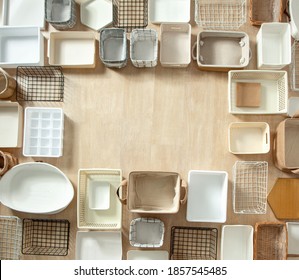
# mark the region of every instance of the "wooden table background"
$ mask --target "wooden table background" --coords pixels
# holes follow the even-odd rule
[[[227,171],[229,175],[227,218],[226,224],[244,224],[253,225],[259,221],[277,221],[268,205],[266,215],[254,215],[234,214],[232,204],[232,168],[236,160],[257,161],[267,161],[269,165],[268,194],[278,177],[290,177],[291,175],[281,172],[273,165],[272,150],[273,136],[277,126],[286,116],[282,115],[232,115],[228,113],[227,73],[200,71],[194,60],[187,68],[181,69],[162,68],[159,62],[156,68],[142,69],[135,68],[129,60],[126,67],[121,69],[106,68],[99,59],[99,44],[96,40],[96,67],[92,69],[64,69],[65,81],[64,103],[26,102],[22,103],[23,106],[41,106],[62,107],[65,115],[64,140],[64,156],[58,159],[46,158],[26,158],[22,156],[22,149],[1,149],[13,153],[19,157],[20,162],[25,162],[41,160],[54,165],[61,169],[70,179],[75,189],[75,196],[71,204],[61,213],[54,215],[34,215],[13,211],[1,205],[0,215],[15,215],[21,218],[42,218],[67,219],[71,222],[69,253],[66,257],[57,257],[21,255],[21,259],[75,259],[75,250],[77,226],[76,216],[77,212],[77,173],[80,168],[110,168],[122,170],[124,178],[128,178],[129,172],[136,170],[176,171],[187,181],[188,171],[192,169],[207,170],[220,170]],[[271,134],[271,151],[264,155],[233,155],[228,152],[228,125],[235,121],[262,121],[270,124]],[[165,239],[161,250],[170,250],[170,234],[172,226],[186,226],[197,227],[201,226],[216,227],[218,231],[218,259],[220,255],[221,224],[186,222],[186,205],[182,205],[178,214],[162,215],[141,215],[129,213],[124,205],[122,220],[123,259],[126,259],[127,251],[135,248],[131,247],[128,240],[130,220],[139,216],[160,218],[165,224]],[[256,69],[256,35],[259,29],[250,25],[248,20],[240,29],[250,35],[250,44],[252,52],[252,59],[247,69]],[[194,20],[194,1],[191,1],[192,45],[195,41],[199,29]],[[73,30],[90,30],[80,24],[79,6],[77,5],[77,23]],[[52,26],[46,25],[45,35],[45,55],[47,51],[46,39],[50,31],[54,31]],[[148,28],[159,30],[159,25],[149,24]],[[15,69],[6,69],[10,74],[15,75]],[[295,95],[290,90],[290,96]],[[46,66],[49,61],[45,58]]]

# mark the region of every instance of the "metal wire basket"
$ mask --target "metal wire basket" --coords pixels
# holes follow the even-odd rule
[[[63,101],[64,91],[64,76],[62,72],[62,68],[58,66],[50,66],[24,67],[18,66],[16,75],[17,85],[17,92],[16,96],[18,101],[55,101],[59,102]]]
[[[22,253],[28,255],[40,255],[61,256],[65,256],[68,254],[69,242],[69,237],[70,225],[69,221],[65,220],[58,220],[36,219],[23,219],[23,224]]]
[[[233,192],[233,205],[234,213],[241,214],[265,214],[267,207],[267,190],[268,168],[268,162],[242,161],[237,161],[233,168],[233,183],[234,187]]]
[[[218,230],[215,228],[207,228],[185,227],[172,227],[171,236],[171,243],[170,254],[172,260],[216,260],[217,256],[217,242]]]
[[[20,218],[13,216],[0,216],[0,260],[16,260],[20,259],[21,252],[22,238],[22,221]]]
[[[133,29],[140,28],[145,28],[148,24],[148,0],[113,0],[113,26],[118,28],[122,28],[129,32]]]
[[[294,41],[293,45],[292,46],[292,58],[290,78],[291,82],[290,80],[291,89],[294,91],[299,91],[299,41]]]
[[[231,30],[237,29],[245,23],[247,18],[246,5],[246,0],[195,0],[195,20],[197,24],[201,27],[206,29]]]

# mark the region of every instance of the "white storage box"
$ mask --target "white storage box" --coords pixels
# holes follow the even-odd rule
[[[63,152],[63,140],[64,120],[64,116],[63,112],[61,108],[53,108],[31,107],[27,107],[25,110],[24,131],[23,156],[40,157],[58,157],[62,156]]]
[[[288,89],[288,80],[286,71],[277,71],[255,70],[233,70],[228,72],[228,87],[229,109],[229,113],[236,114],[283,114],[287,113]],[[252,105],[253,104],[243,104],[241,107],[238,103],[238,97],[243,96],[252,101],[252,96],[259,97],[256,104]],[[241,87],[242,91],[237,90]],[[258,89],[255,88],[259,85]]]
[[[9,102],[0,102],[0,130],[1,134],[0,141],[0,148],[14,148],[21,147],[22,145],[23,118],[23,108],[17,102],[13,102],[7,101]]]
[[[169,260],[169,254],[167,251],[155,250],[129,250],[127,253],[127,260]]]
[[[234,122],[229,125],[229,151],[234,154],[264,154],[270,152],[270,129],[268,124],[264,122]]]
[[[281,69],[287,65],[291,64],[291,38],[290,25],[287,23],[263,23],[258,33],[256,38],[257,44],[257,65],[259,69]]]
[[[299,8],[299,1],[297,0],[289,0],[289,12],[291,20],[290,19],[292,37],[296,40],[299,40],[299,12],[298,14]]]
[[[171,24],[163,23],[160,28],[161,38],[160,61],[161,65],[165,67],[186,67],[190,64],[191,60],[191,28],[190,24],[180,23],[182,24]]]
[[[0,67],[7,68],[14,68],[18,66],[44,66],[44,40],[39,27],[22,27],[2,26],[0,29],[0,42],[1,46],[0,51]]]
[[[221,260],[253,260],[253,227],[249,225],[222,225],[221,248]]]
[[[227,172],[221,171],[210,171],[190,170],[188,176],[188,186],[187,213],[186,217],[188,222],[204,222],[223,223],[226,221],[227,209],[227,200],[228,180],[228,176]]]
[[[299,256],[299,223],[297,222],[288,222],[286,223],[288,235],[288,258],[298,258]]]
[[[155,23],[160,23],[164,22],[171,23],[188,23],[190,20],[190,0],[149,0],[149,18],[150,22]]]
[[[78,173],[77,219],[77,227],[80,229],[85,229],[116,230],[121,229],[122,206],[117,197],[116,192],[121,182],[122,178],[121,170],[115,169],[80,169]],[[109,184],[109,188],[102,190],[98,193],[100,201],[93,201],[93,196],[98,189],[103,187],[103,184]]]
[[[59,65],[63,67],[74,68],[78,67],[83,68],[91,68],[95,67],[95,36],[93,32],[79,31],[64,31],[60,32],[51,32],[49,39],[48,49],[49,65]]]

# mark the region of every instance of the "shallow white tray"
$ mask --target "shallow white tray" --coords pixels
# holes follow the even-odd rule
[[[226,221],[227,209],[227,198],[228,180],[228,176],[227,172],[223,171],[212,171],[190,170],[188,176],[188,190],[187,209],[187,213],[186,217],[188,222],[206,222],[223,223]]]
[[[127,260],[169,260],[169,255],[168,251],[152,250],[154,251],[148,250],[142,250],[144,251],[138,250],[129,250],[127,253]]]
[[[299,257],[299,224],[298,222],[287,222],[288,238],[288,254],[291,255],[298,255],[297,257]]]
[[[116,232],[91,231],[89,232],[78,231],[76,237],[76,260],[122,260],[122,241],[121,232],[116,231]]]
[[[89,208],[95,210],[104,210],[109,209],[110,205],[110,186],[109,182],[99,181],[93,180],[91,179],[88,186],[89,188]]]

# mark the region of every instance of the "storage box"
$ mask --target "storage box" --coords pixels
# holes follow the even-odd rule
[[[289,0],[289,8],[290,20],[292,36],[297,42],[299,39],[299,17],[298,13],[299,7],[299,1],[297,0]]]
[[[233,70],[228,72],[228,87],[229,109],[229,113],[236,114],[284,114],[287,112],[288,94],[288,86],[287,71],[277,71],[255,70]],[[237,106],[238,88],[241,83],[246,83],[246,88],[248,88],[249,83],[260,84],[260,105],[257,107],[242,106],[244,107]],[[252,94],[256,98],[256,92]]]
[[[291,40],[290,25],[287,23],[263,23],[258,33],[256,38],[257,46],[257,65],[259,69],[281,69],[290,64],[291,62]]]
[[[270,152],[270,129],[268,124],[264,122],[234,122],[229,125],[229,151],[234,154],[264,154]]]
[[[221,248],[221,260],[253,260],[253,227],[249,225],[222,225]]]
[[[26,27],[2,26],[0,29],[0,42],[1,46],[0,53],[0,67],[7,68],[14,68],[21,65],[30,66],[40,66],[44,65],[44,40],[39,27]]]
[[[7,101],[9,102],[0,102],[0,129],[1,133],[0,142],[0,148],[16,148],[22,146],[23,116],[23,109],[17,102],[13,102]]]
[[[227,71],[230,69],[240,69],[245,67],[249,64],[250,56],[249,36],[243,32],[214,31],[200,31],[197,36],[197,48],[196,57],[197,63],[200,69],[204,70],[221,71]]]
[[[288,258],[290,258],[299,257],[299,223],[297,222],[288,222],[286,223],[288,235]]]
[[[95,67],[95,36],[93,32],[79,31],[64,31],[60,32],[51,32],[49,39],[48,49],[49,65],[58,65],[69,68],[74,68],[78,67],[83,68],[91,68]]]
[[[165,67],[186,67],[190,64],[191,60],[191,28],[190,24],[180,23],[182,24],[173,24],[163,23],[160,28],[161,38],[160,61],[161,65]]]
[[[227,172],[221,171],[210,171],[190,170],[188,176],[188,188],[187,211],[186,218],[188,222],[205,222],[222,223],[226,222],[227,206],[228,175]]]

